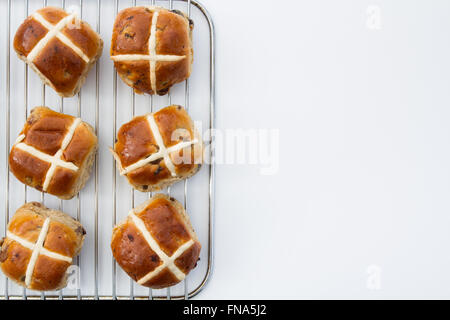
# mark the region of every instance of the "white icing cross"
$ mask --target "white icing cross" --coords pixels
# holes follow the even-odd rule
[[[25,283],[28,288],[31,284],[31,280],[36,263],[39,256],[41,254],[57,260],[65,261],[70,263],[72,262],[72,258],[51,251],[43,247],[44,242],[48,232],[50,223],[50,219],[46,218],[40,232],[36,243],[33,243],[14,234],[7,230],[7,238],[8,238],[18,243],[24,247],[32,250],[32,254],[28,263],[26,271]]]
[[[152,237],[150,233],[146,227],[144,222],[138,217],[136,215],[132,209],[129,214],[133,222],[143,236],[147,243],[154,252],[158,255],[160,259],[163,263],[153,270],[148,273],[137,281],[138,284],[144,284],[160,272],[166,267],[174,274],[176,278],[180,281],[184,279],[186,275],[174,264],[175,260],[179,257],[194,244],[194,240],[191,239],[179,247],[170,257],[165,254],[158,244],[156,240]]]
[[[121,169],[120,174],[125,175],[130,172],[142,167],[149,163],[158,159],[163,158],[166,166],[171,173],[173,177],[177,176],[175,166],[172,161],[170,157],[170,153],[181,150],[182,149],[198,142],[198,140],[196,139],[189,141],[181,142],[177,144],[167,148],[164,144],[163,139],[161,135],[158,127],[155,121],[153,113],[146,116],[148,123],[151,131],[154,137],[159,148],[158,152],[152,154],[146,158],[140,160],[126,167]],[[119,158],[115,156],[117,161],[121,162]],[[113,152],[114,156],[116,154]]]
[[[47,162],[51,164],[46,174],[43,186],[43,191],[46,191],[53,177],[57,167],[61,167],[66,168],[73,171],[78,171],[79,168],[71,162],[68,162],[61,159],[63,154],[73,137],[76,129],[81,123],[81,118],[75,118],[70,127],[67,133],[64,137],[60,149],[52,156],[37,149],[27,144],[22,142],[26,136],[22,134],[18,138],[14,146],[16,148],[26,152],[43,161]]]
[[[87,63],[89,62],[89,57],[87,57],[81,49],[75,44],[65,35],[61,31],[77,16],[75,12],[61,19],[55,26],[49,22],[40,14],[36,12],[32,14],[33,19],[40,23],[43,26],[48,29],[47,33],[34,47],[27,56],[27,60],[29,63],[33,63],[33,61],[38,55],[45,47],[52,38],[56,37],[67,46],[70,48]]]
[[[156,31],[157,21],[159,13],[158,9],[154,7],[146,7],[153,12],[151,24],[150,35],[148,42],[148,49],[149,53],[148,55],[136,54],[127,54],[111,56],[112,61],[132,61],[149,60],[149,66],[150,82],[153,93],[157,93],[156,86],[156,63],[159,61],[178,61],[187,57],[184,55],[160,55],[156,54]]]

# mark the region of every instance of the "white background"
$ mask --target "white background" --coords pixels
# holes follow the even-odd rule
[[[280,128],[280,170],[275,176],[261,176],[258,166],[218,166],[216,193],[216,263],[211,281],[200,297],[205,298],[450,298],[450,231],[450,125],[450,1],[375,0],[279,1],[204,1],[215,21],[217,41],[217,123],[219,128]],[[379,6],[381,15],[381,30],[367,28],[367,8],[371,5]],[[368,290],[368,268],[373,265],[381,268],[381,290]]]
[[[273,175],[261,175],[261,165],[216,165],[215,262],[211,280],[198,297],[203,299],[256,298],[450,298],[450,232],[450,151],[450,89],[450,1],[388,0],[220,1],[202,0],[211,13],[216,29],[217,127],[221,129],[279,129],[279,171]],[[371,21],[374,5],[379,11],[379,24],[374,27]],[[109,281],[108,268],[101,269],[102,281]],[[107,57],[102,57],[102,68],[112,69]],[[101,175],[109,176],[111,167],[101,167]],[[106,102],[112,103],[105,93],[102,97],[102,111]],[[109,143],[111,136],[99,137]],[[109,156],[104,148],[100,157]],[[105,31],[105,38],[110,37],[110,29]],[[93,123],[91,113],[84,115]],[[101,213],[110,214],[106,206]],[[21,98],[22,90],[14,95]],[[109,246],[103,239],[101,245]],[[87,188],[92,191],[92,182]]]

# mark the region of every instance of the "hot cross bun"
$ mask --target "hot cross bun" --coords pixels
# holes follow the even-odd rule
[[[73,257],[79,254],[82,247],[86,232],[80,223],[61,211],[48,209],[39,203],[32,202],[24,205],[18,209],[8,225],[6,236],[1,242],[0,265],[3,272],[9,278],[20,285],[30,289],[45,291],[61,289],[67,285],[67,275],[66,271],[72,263]]]
[[[195,267],[199,257],[201,246],[196,235],[193,230],[188,217],[181,204],[174,199],[162,194],[158,194],[135,209],[131,210],[126,220],[115,227],[113,231],[111,246],[114,257],[125,272],[139,284],[155,289],[169,287],[183,280],[188,273]]]
[[[121,175],[125,175],[132,186],[143,192],[158,191],[180,180],[185,179],[195,174],[199,169],[202,162],[203,143],[200,136],[187,112],[180,106],[173,105],[162,109],[158,112],[136,117],[122,126],[119,130],[116,143],[112,151]]]
[[[193,54],[191,39],[193,24],[184,13],[177,10],[170,11],[160,7],[149,6],[127,8],[120,11],[115,21],[112,38],[110,54],[119,75],[125,83],[133,88],[136,93],[142,93],[163,95],[167,93],[172,85],[185,80],[190,76]]]
[[[97,147],[97,138],[92,127],[78,118],[53,111],[46,107],[36,107],[31,112],[22,131],[13,146],[9,156],[10,171],[23,183],[38,190],[52,194],[63,199],[69,199],[76,195],[84,186],[89,177],[94,160]]]
[[[15,34],[14,43],[14,48],[20,59],[24,60],[42,79],[44,83],[50,86],[61,96],[68,97],[75,95],[80,89],[84,82],[89,71],[101,55],[103,42],[98,34],[85,22],[78,19],[75,13],[70,14],[60,8],[54,7],[45,7],[32,14],[24,21]]]

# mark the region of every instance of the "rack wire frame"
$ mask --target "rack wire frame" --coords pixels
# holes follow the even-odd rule
[[[98,189],[98,157],[95,158],[93,173],[95,195],[94,202],[95,221],[94,274],[95,282],[94,295],[81,295],[81,288],[77,289],[76,295],[64,295],[61,289],[58,295],[46,295],[44,291],[41,295],[27,295],[27,289],[23,288],[22,295],[11,295],[8,291],[8,283],[9,279],[5,277],[4,293],[0,295],[0,300],[19,299],[25,300],[30,299],[73,300],[126,299],[173,300],[189,299],[197,295],[205,286],[210,279],[213,267],[214,196],[215,176],[213,137],[210,136],[209,158],[211,160],[208,166],[209,174],[208,181],[208,225],[207,235],[208,241],[207,254],[208,260],[205,274],[199,285],[189,292],[186,279],[184,279],[184,295],[171,295],[171,287],[167,288],[167,296],[154,296],[151,288],[146,296],[134,296],[134,282],[130,278],[130,296],[116,295],[116,285],[117,269],[115,260],[112,261],[113,274],[112,285],[112,295],[99,295],[99,286],[98,217],[99,202]],[[5,81],[6,113],[5,139],[6,171],[4,216],[5,234],[10,214],[10,179],[8,158],[11,145],[10,121],[11,117],[11,88],[10,84],[11,74],[10,55],[11,47],[11,0],[7,0],[6,39],[6,62]],[[172,10],[174,1],[186,3],[186,12],[189,18],[193,5],[202,13],[207,22],[209,30],[209,133],[215,129],[215,35],[214,26],[211,16],[205,7],[199,2],[195,0],[163,0],[167,8]],[[99,107],[100,99],[99,94],[100,66],[97,61],[95,68],[95,131],[97,135],[100,123],[99,114]],[[117,127],[117,73],[114,69],[113,87],[114,93],[113,99],[114,117],[112,142],[115,142]],[[28,66],[24,65],[24,103],[25,121],[28,114]],[[117,199],[116,180],[116,164],[113,158],[113,222],[114,226],[116,222],[116,203]],[[101,3],[107,1],[114,1],[115,12],[116,16],[118,12],[118,0],[97,0],[97,13],[96,30],[99,34],[101,23]],[[185,108],[189,112],[190,90],[189,78],[185,82]],[[184,205],[186,209],[188,198],[188,180],[184,180]],[[77,217],[80,221],[81,211],[81,204],[80,193],[76,196],[77,206]],[[81,117],[81,90],[77,97],[77,116]],[[131,96],[132,110],[131,117],[135,116],[135,95],[133,91]],[[45,105],[46,91],[46,85],[42,84],[42,105]],[[25,0],[25,16],[29,15],[29,0]],[[64,98],[60,99],[59,112],[64,112]],[[131,204],[134,208],[134,189],[131,188]],[[27,186],[24,185],[24,202],[27,202]],[[79,6],[82,14],[83,2],[89,0],[79,0]],[[58,209],[63,210],[64,200],[60,200]],[[76,264],[79,268],[81,264],[80,257],[76,257]],[[150,101],[150,111],[153,112],[153,95]],[[45,203],[45,193],[41,192],[41,201]],[[61,0],[61,7],[65,8],[65,0]],[[149,0],[149,5],[155,5],[155,0]],[[168,99],[170,105],[172,100],[169,92]],[[47,5],[47,0],[43,0],[43,7]],[[166,191],[170,196],[170,186]],[[136,6],[136,0],[133,0],[133,5]]]

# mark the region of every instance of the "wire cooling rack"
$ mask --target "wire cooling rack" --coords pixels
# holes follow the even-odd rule
[[[1,212],[0,230],[6,231],[6,226],[10,218],[24,202],[39,201],[51,208],[60,209],[81,221],[87,231],[84,247],[73,268],[68,287],[62,290],[43,293],[22,288],[1,275],[0,288],[1,299],[188,299],[199,293],[208,281],[212,271],[213,257],[214,177],[213,149],[209,143],[214,123],[214,29],[210,14],[199,2],[192,0],[169,0],[165,1],[145,0],[0,0],[0,19],[3,26],[0,31],[1,48],[0,53],[0,72],[3,78],[0,82],[1,125],[3,136],[0,143],[0,166],[1,170],[0,201],[5,204]],[[134,116],[156,111],[171,104],[183,105],[196,123],[199,131],[203,133],[206,147],[205,158],[206,163],[198,173],[188,180],[180,182],[160,192],[169,194],[184,204],[203,246],[197,267],[181,283],[166,289],[152,290],[134,283],[114,261],[109,245],[113,226],[125,217],[130,209],[145,201],[150,195],[133,190],[118,173],[114,160],[107,149],[114,144],[117,129]],[[175,85],[169,94],[164,97],[135,95],[131,89],[120,81],[109,58],[109,49],[114,19],[120,9],[138,5],[157,5],[186,12],[194,22],[194,63],[192,76],[182,84]],[[9,151],[31,109],[43,104],[56,111],[74,115],[93,125],[99,138],[99,148],[91,178],[84,189],[72,200],[64,201],[48,194],[41,193],[20,183],[9,173],[8,160]],[[104,41],[103,56],[91,71],[85,84],[79,94],[72,98],[61,98],[52,89],[45,86],[34,72],[18,59],[12,47],[12,41],[17,28],[29,14],[47,5],[62,7],[70,11],[75,11],[99,33]]]

